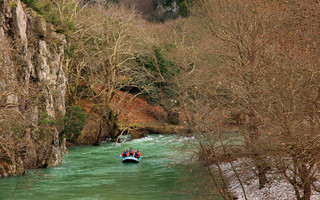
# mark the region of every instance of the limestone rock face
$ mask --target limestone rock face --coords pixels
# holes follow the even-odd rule
[[[24,173],[24,170],[31,167],[39,167],[54,166],[61,163],[65,149],[65,141],[61,138],[60,134],[62,127],[61,121],[65,113],[65,100],[66,80],[62,65],[64,53],[64,45],[66,42],[64,35],[56,33],[52,25],[46,23],[43,18],[30,9],[25,7],[19,0],[1,0],[0,3],[0,145],[0,177],[3,176],[15,175]]]
[[[26,33],[27,27],[27,19],[26,14],[23,9],[20,1],[17,1],[17,5],[15,10],[16,22],[17,31],[20,41],[23,43],[25,48],[27,47],[27,37]]]

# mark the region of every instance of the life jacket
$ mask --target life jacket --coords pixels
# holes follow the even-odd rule
[[[128,152],[124,152],[120,155],[123,157],[127,157],[128,156]]]
[[[135,152],[135,153],[134,157],[138,157],[138,159],[141,155],[141,153],[139,152]]]
[[[133,155],[132,156],[134,155],[134,150],[132,149],[129,150],[129,155]]]

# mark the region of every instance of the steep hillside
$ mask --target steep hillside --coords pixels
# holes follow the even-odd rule
[[[121,122],[124,123],[130,124],[131,123],[143,123],[145,124],[150,123],[165,122],[166,120],[167,115],[163,108],[159,106],[152,106],[148,105],[147,101],[143,99],[135,97],[132,94],[123,92],[120,91],[113,99],[111,103],[112,106],[116,111]]]
[[[62,68],[62,62],[64,53],[64,49],[63,45],[66,41],[64,35],[58,34],[54,31],[52,25],[46,23],[44,19],[32,10],[24,7],[20,0],[0,0],[0,7],[0,117],[0,177],[5,176],[23,174],[26,168],[39,167],[54,166],[62,162],[64,147],[64,143],[60,134],[62,127],[61,121],[65,113],[65,77]]]
[[[160,106],[153,106],[149,105],[145,99],[140,97],[136,97],[129,93],[120,91],[120,92],[116,94],[112,100],[111,105],[112,109],[117,113],[120,131],[121,129],[125,135],[127,133],[131,134],[132,138],[139,138],[143,137],[148,134],[167,134],[182,133],[186,133],[187,130],[182,127],[183,126],[168,124],[168,113]],[[179,121],[185,121],[185,115],[180,115]]]

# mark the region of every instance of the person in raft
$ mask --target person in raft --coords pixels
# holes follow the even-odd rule
[[[141,157],[141,154],[138,149],[135,153],[134,157],[138,159]]]
[[[129,150],[129,155],[127,156],[134,156],[134,152],[135,152],[132,148],[131,146]]]
[[[126,150],[120,155],[124,158],[128,156],[128,150]]]

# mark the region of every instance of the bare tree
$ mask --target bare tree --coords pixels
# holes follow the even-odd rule
[[[219,140],[219,133],[234,131],[241,133],[245,146],[243,154],[253,159],[260,187],[268,183],[267,174],[269,169],[275,169],[291,183],[296,193],[297,199],[309,199],[313,190],[318,191],[314,184],[317,176],[318,146],[318,111],[318,73],[319,67],[317,59],[319,41],[315,33],[320,32],[313,22],[320,23],[316,18],[319,14],[318,10],[313,8],[316,4],[310,0],[303,3],[296,1],[290,2],[232,1],[219,1],[203,0],[194,6],[193,17],[197,24],[192,25],[204,30],[202,34],[207,43],[194,43],[203,46],[196,48],[197,56],[194,60],[195,67],[185,71],[193,76],[182,76],[181,93],[181,105],[185,106],[188,124],[193,133],[200,133],[202,143],[213,143],[203,148],[203,152],[217,152],[216,144]],[[209,112],[219,112],[223,119],[220,124],[215,122],[216,116],[207,118]],[[212,125],[221,127],[220,132],[203,124],[211,118]],[[229,117],[236,126],[231,126],[226,123]],[[206,159],[210,160],[214,153],[206,153]],[[224,146],[231,151],[234,145]],[[244,183],[243,179],[238,179],[240,183]],[[207,107],[206,112],[200,111]]]
[[[98,2],[94,4],[88,4],[85,8],[81,7],[74,20],[77,31],[70,35],[71,41],[68,46],[68,55],[66,59],[65,70],[68,77],[68,89],[71,102],[76,104],[85,99],[96,104],[90,111],[95,110],[95,106],[99,107],[101,118],[106,117],[115,120],[109,104],[116,93],[123,88],[138,88],[143,92],[147,86],[143,86],[144,78],[148,72],[144,67],[136,61],[142,56],[146,56],[150,53],[153,44],[144,21],[138,13],[132,8],[126,8],[120,5],[108,4],[102,2]],[[107,124],[106,120],[101,124]],[[102,133],[98,130],[96,134]],[[96,122],[98,125],[102,122]]]
[[[75,59],[70,58],[69,63],[76,66],[74,71],[71,75],[75,85],[71,86],[73,93],[77,91],[76,87],[81,86],[87,86],[90,90],[88,95],[92,100],[100,97],[104,104],[108,104],[117,90],[124,86],[136,85],[132,76],[138,73],[144,73],[137,68],[136,58],[140,55],[148,52],[150,44],[147,44],[149,37],[142,20],[138,14],[133,10],[128,10],[124,8],[113,5],[98,4],[86,8],[86,12],[78,16],[75,22],[78,30],[75,34],[75,41],[77,45],[77,49],[74,53],[77,55]]]

